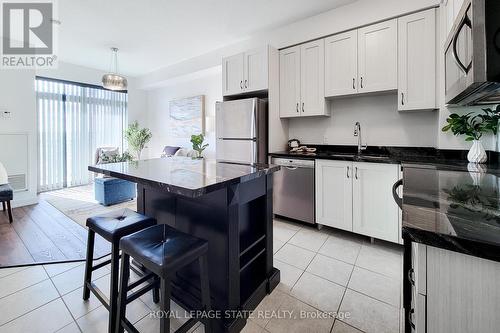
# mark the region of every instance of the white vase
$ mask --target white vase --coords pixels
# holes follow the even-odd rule
[[[468,157],[468,161],[472,163],[485,163],[487,160],[487,155],[485,150],[480,140],[474,140],[471,148],[467,156]]]

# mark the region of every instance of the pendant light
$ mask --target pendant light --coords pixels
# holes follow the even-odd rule
[[[125,77],[118,74],[118,63],[117,56],[118,48],[112,46],[111,51],[112,51],[111,70],[113,72],[103,75],[102,80],[102,84],[104,88],[112,90],[126,90],[128,85],[127,80]]]

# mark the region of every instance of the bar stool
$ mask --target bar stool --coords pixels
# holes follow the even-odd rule
[[[208,250],[208,242],[177,230],[165,224],[153,226],[122,238],[120,242],[120,248],[122,252],[120,279],[120,290],[118,304],[118,320],[115,333],[121,333],[125,329],[129,332],[139,332],[125,317],[126,305],[148,290],[134,292],[128,297],[127,293],[132,287],[128,286],[130,257],[147,268],[151,272],[160,278],[160,309],[163,314],[160,319],[160,333],[170,333],[170,323],[169,316],[165,315],[170,312],[171,284],[171,279],[178,270],[195,261],[199,260],[201,300],[201,309],[194,310],[211,311],[207,254]],[[187,332],[198,320],[192,317],[175,332]],[[205,325],[205,332],[212,332],[210,320],[207,315],[201,320]]]
[[[83,299],[88,300],[90,296],[90,290],[109,311],[109,316],[108,331],[114,333],[117,313],[119,258],[120,258],[119,247],[119,242],[122,237],[152,226],[156,224],[156,220],[138,213],[129,209],[122,209],[97,216],[91,217],[87,219],[88,234],[87,251],[84,282]],[[109,264],[111,263],[110,300],[101,292],[92,281],[92,272]],[[93,265],[93,257],[95,237],[96,233],[111,243],[111,259],[95,265]],[[152,293],[154,301],[158,303],[158,291]]]

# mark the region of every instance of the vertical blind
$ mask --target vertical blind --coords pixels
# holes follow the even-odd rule
[[[95,152],[98,147],[118,147],[122,152],[124,147],[124,130],[128,122],[128,96],[126,92],[117,92],[80,84],[41,78],[37,78],[35,84],[37,100],[38,126],[38,158],[39,162],[38,191],[40,192],[91,183],[92,175],[87,169],[88,165],[94,164]]]

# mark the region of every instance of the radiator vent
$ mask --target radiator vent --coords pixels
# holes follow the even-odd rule
[[[8,178],[9,183],[15,192],[26,191],[27,189],[26,178],[26,174],[19,174],[17,175],[9,175]]]

